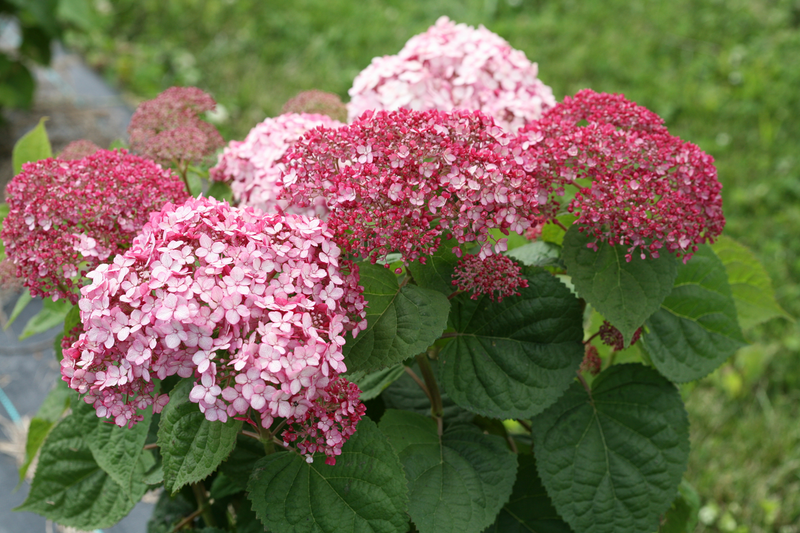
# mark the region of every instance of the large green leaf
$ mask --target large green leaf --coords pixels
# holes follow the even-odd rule
[[[416,261],[409,264],[408,269],[411,273],[417,285],[424,288],[438,291],[448,296],[453,293],[455,289],[452,284],[452,276],[459,259],[452,251],[452,247],[456,244],[455,240],[442,243],[433,255],[425,258],[425,264]]]
[[[390,385],[405,374],[405,367],[401,362],[396,365],[372,372],[365,372],[361,371],[346,374],[346,377],[357,385],[361,391],[360,400],[365,401],[377,397]]]
[[[207,420],[197,405],[189,401],[189,394],[194,384],[191,379],[184,379],[171,392],[169,402],[162,412],[158,433],[158,444],[163,460],[165,488],[173,494],[185,485],[202,480],[214,471],[230,454],[236,443],[236,437],[242,423],[231,418],[225,423]]]
[[[42,309],[35,315],[29,319],[19,337],[22,340],[37,334],[42,333],[60,324],[62,324],[73,306],[68,300],[62,299],[55,302],[48,298],[44,300]]]
[[[269,455],[259,460],[248,485],[249,498],[258,517],[271,532],[278,533],[368,532],[375,533],[405,533],[407,529],[407,491],[402,466],[386,438],[372,421],[365,417],[359,423],[357,431],[345,444],[333,467],[325,464],[324,456],[317,455],[313,463],[307,463],[302,456],[292,452],[281,452]]]
[[[431,418],[405,411],[387,410],[379,426],[397,452],[406,474],[409,492],[409,514],[420,533],[478,533],[492,523],[503,505],[510,497],[516,474],[516,458],[502,438],[484,434],[476,427],[468,424],[451,426],[439,437],[436,424]]]
[[[702,244],[689,262],[679,268],[675,286],[658,311],[647,320],[647,331],[643,338],[644,346],[654,365],[663,375],[675,382],[686,382],[702,378],[720,365],[739,348],[745,344],[737,319],[736,308],[727,279],[725,267],[709,246]]]
[[[15,145],[13,149],[12,155],[14,174],[20,174],[23,163],[33,162],[52,157],[52,150],[44,125],[46,118],[42,118],[36,127],[24,135]]]
[[[783,317],[791,320],[791,316],[780,306],[776,300],[770,277],[762,265],[751,251],[743,245],[728,237],[720,236],[712,248],[724,265],[728,276],[728,280],[735,303],[739,322],[743,330],[747,330],[761,323],[776,317]]]
[[[577,531],[583,533],[615,533],[623,531],[653,532],[657,529],[660,515],[670,507],[687,464],[689,449],[688,418],[679,393],[675,386],[654,370],[638,363],[611,366],[595,379],[590,394],[576,381],[556,404],[532,420],[535,453],[538,471],[559,514]]]
[[[145,418],[131,428],[118,426],[107,419],[98,417],[93,407],[82,402],[74,411],[80,415],[84,437],[98,465],[119,485],[133,498],[136,489],[142,481],[143,476],[133,477],[142,458],[143,450],[152,416],[152,406],[141,413]]]
[[[579,231],[579,226],[573,225],[566,233],[563,244],[563,259],[578,294],[595,308],[621,332],[627,346],[630,342],[635,331],[642,326],[646,319],[658,310],[664,299],[670,294],[677,272],[677,259],[666,252],[657,259],[649,258],[643,259],[635,253],[629,263],[626,259],[628,247],[597,243],[597,252],[586,246],[596,240]]]
[[[553,403],[569,386],[584,355],[582,313],[578,299],[557,279],[540,268],[528,268],[525,273],[530,287],[520,289],[520,296],[507,297],[499,304],[484,296],[474,301],[463,294],[452,301],[451,323],[455,331],[455,337],[439,354],[440,370],[445,391],[455,403],[476,413],[495,418],[528,417],[540,412]]]
[[[36,473],[27,500],[14,510],[35,512],[60,524],[86,530],[109,527],[115,524],[129,513],[148,488],[144,483],[135,483],[132,497],[97,464],[84,437],[80,415],[72,414],[60,422],[49,434],[41,450]],[[139,472],[143,474],[145,465],[140,463]]]
[[[239,434],[237,438],[236,446],[229,456],[220,466],[220,472],[224,474],[234,482],[238,486],[240,490],[246,490],[248,480],[257,461],[265,456],[264,444],[260,441],[252,437]]]
[[[446,326],[450,306],[446,297],[438,292],[412,285],[400,288],[396,277],[391,270],[377,265],[362,263],[360,267],[360,283],[364,288],[364,296],[368,303],[367,314],[368,325],[366,330],[359,333],[355,339],[349,338],[344,347],[345,361],[350,371],[370,371],[393,365],[424,351],[439,337]]]
[[[537,240],[524,245],[509,251],[506,255],[530,266],[553,266],[558,265],[561,250],[559,246],[542,240]]]
[[[502,508],[495,521],[484,533],[572,533],[569,525],[559,516],[546,492],[537,472],[534,457],[528,453],[518,455],[519,465],[517,476],[510,499]]]
[[[26,440],[25,453],[25,460],[19,470],[19,480],[23,480],[36,454],[41,447],[46,437],[70,405],[72,392],[64,381],[59,380],[54,388],[49,392],[44,401],[30,423]]]

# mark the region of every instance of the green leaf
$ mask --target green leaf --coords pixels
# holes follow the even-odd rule
[[[380,428],[395,449],[405,470],[409,493],[409,514],[420,533],[478,533],[492,523],[503,505],[510,496],[516,475],[516,455],[511,452],[503,439],[493,435],[486,435],[473,425],[454,425],[447,428],[440,439],[435,421],[427,417],[405,411],[387,410],[381,421]]]
[[[229,203],[233,201],[233,193],[231,187],[226,183],[218,181],[214,181],[209,188],[206,195],[208,197],[214,198],[220,201],[225,201],[229,202]]]
[[[19,481],[24,480],[31,463],[50,431],[70,405],[71,392],[65,381],[59,380],[54,388],[49,392],[44,401],[30,423],[26,440],[25,453],[25,459],[19,470]]]
[[[668,509],[675,495],[688,460],[689,446],[688,418],[679,393],[675,386],[654,370],[637,363],[611,366],[594,379],[590,394],[576,381],[557,403],[531,421],[537,467],[547,491],[559,513],[577,533],[614,533],[622,531],[656,531],[661,514]]]
[[[648,331],[643,336],[643,344],[654,366],[665,376],[674,382],[686,382],[702,378],[720,365],[738,349],[745,344],[737,319],[736,308],[727,279],[725,267],[709,246],[702,244],[689,262],[679,268],[675,286],[658,311],[646,321]]]
[[[420,287],[441,292],[443,294],[448,296],[454,292],[455,290],[452,284],[452,275],[459,260],[457,256],[452,252],[452,247],[456,244],[456,241],[447,241],[442,243],[434,254],[429,257],[425,257],[426,261],[424,265],[417,261],[410,263],[407,268],[411,273],[417,285]]]
[[[68,300],[62,299],[54,302],[50,299],[44,299],[41,311],[31,318],[27,323],[19,337],[22,340],[37,334],[45,332],[63,322],[73,306]]]
[[[240,434],[237,437],[236,446],[226,461],[221,464],[220,471],[237,484],[240,490],[246,490],[248,480],[257,461],[265,456],[264,446],[259,440]]]
[[[368,329],[359,333],[355,339],[349,337],[344,347],[345,361],[350,371],[370,371],[393,365],[424,351],[440,336],[446,326],[450,305],[446,297],[438,292],[412,285],[399,288],[396,276],[389,269],[361,262],[360,267],[360,283],[364,288],[364,296],[368,303],[367,312]]]
[[[530,287],[520,289],[520,296],[512,296],[497,304],[484,296],[475,301],[462,294],[452,300],[451,322],[456,335],[439,354],[443,388],[455,403],[475,413],[494,418],[528,417],[540,412],[553,403],[571,383],[584,356],[582,312],[578,299],[560,282],[550,274],[538,268],[528,268],[525,275]]]
[[[51,431],[41,450],[36,474],[26,501],[14,510],[35,512],[60,524],[86,530],[110,527],[127,515],[148,488],[144,483],[135,484],[133,499],[97,464],[87,442],[83,439],[83,429],[79,415],[73,414],[63,420]],[[139,472],[145,472],[143,465]]]
[[[341,531],[381,533],[405,533],[407,529],[407,489],[402,467],[387,439],[367,416],[359,422],[357,432],[346,442],[333,467],[325,464],[323,456],[317,455],[313,463],[307,463],[302,456],[292,452],[274,453],[259,460],[248,485],[248,496],[257,515],[267,528],[274,533],[317,533]]]
[[[37,126],[23,136],[14,146],[12,155],[14,174],[20,174],[23,163],[34,162],[52,157],[52,149],[45,128],[44,123],[47,118],[43,116],[40,120]]]
[[[399,364],[369,373],[361,371],[346,374],[346,377],[357,385],[361,391],[360,400],[365,401],[377,397],[391,384],[405,374],[405,367],[401,362]]]
[[[698,515],[700,507],[700,498],[696,490],[683,478],[678,489],[678,494],[669,510],[668,510],[660,527],[657,533],[691,533],[695,530],[698,520]]]
[[[514,249],[507,253],[508,256],[530,266],[550,266],[557,265],[560,255],[560,248],[556,245],[543,241],[537,240]]]
[[[82,429],[84,437],[98,465],[134,499],[137,488],[142,481],[142,475],[134,479],[134,474],[139,466],[152,415],[152,406],[140,413],[145,418],[131,428],[118,426],[107,419],[98,417],[95,408],[81,401],[81,405],[73,410],[81,416]]]
[[[386,389],[381,396],[387,409],[395,409],[411,411],[426,416],[431,414],[431,402],[418,384],[406,373]],[[475,415],[455,404],[446,393],[440,391],[443,407],[443,417],[445,425],[458,422],[472,422]],[[431,360],[430,364],[438,383],[441,381],[437,360]],[[416,362],[410,367],[421,380],[422,375]]]
[[[728,237],[720,236],[712,248],[725,267],[728,276],[728,280],[735,303],[739,322],[742,329],[746,331],[759,324],[776,317],[793,319],[777,302],[770,277],[762,265],[751,251],[743,245]]]
[[[664,299],[670,294],[677,272],[677,259],[667,252],[657,259],[650,258],[644,259],[635,254],[629,263],[625,257],[629,249],[625,246],[612,246],[601,242],[597,242],[598,252],[586,247],[595,240],[579,230],[579,226],[572,226],[566,234],[563,247],[563,258],[578,294],[595,308],[622,333],[626,346],[629,344],[635,331],[642,326],[646,319],[658,310]]]
[[[544,225],[542,229],[541,240],[558,245],[562,245],[566,231],[563,228],[569,229],[577,219],[577,216],[566,214],[556,218],[561,225],[556,224],[553,222],[549,222]]]
[[[8,329],[8,328],[18,317],[27,306],[33,299],[28,289],[26,287],[23,291],[18,298],[15,304],[15,306],[8,320],[4,326],[4,330]]]
[[[495,521],[484,533],[572,533],[571,528],[557,513],[538,475],[533,455],[527,454],[518,455],[519,465],[517,476],[510,499],[502,508]]]
[[[223,473],[219,473],[214,479],[209,490],[211,499],[218,500],[238,493],[243,491],[238,482],[230,478]]]
[[[207,420],[197,405],[189,401],[189,394],[194,385],[193,380],[184,378],[171,392],[169,402],[162,412],[158,434],[158,445],[163,458],[163,466],[166,490],[173,494],[185,485],[199,481],[211,474],[230,453],[235,446],[237,434],[243,422],[231,418],[225,423]]]
[[[33,75],[26,65],[19,61],[10,59],[5,53],[0,53],[0,107],[27,109],[31,107],[35,88],[35,81]]]

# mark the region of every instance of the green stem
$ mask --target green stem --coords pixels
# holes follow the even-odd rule
[[[431,404],[431,409],[432,415],[437,421],[439,435],[441,436],[443,432],[443,404],[437,381],[433,372],[427,353],[421,353],[416,356],[416,360],[418,364],[430,396]]]
[[[216,527],[216,522],[213,517],[210,506],[205,487],[201,480],[195,483],[191,484],[191,487],[198,504],[198,508],[204,521],[206,526],[211,527]]]

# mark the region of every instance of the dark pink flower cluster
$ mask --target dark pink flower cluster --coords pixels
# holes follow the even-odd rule
[[[698,244],[713,240],[724,228],[720,189],[713,158],[692,144],[670,135],[657,115],[627,100],[621,95],[596,93],[587,89],[558,105],[539,120],[524,126],[511,148],[531,176],[557,194],[564,194],[564,188],[573,188],[576,194],[567,209],[579,217],[576,223],[599,241],[628,246],[628,261],[638,248],[643,259],[647,253],[656,258],[662,248],[687,260]]]
[[[81,139],[69,143],[60,153],[57,158],[63,160],[78,160],[93,154],[102,149],[91,141],[85,139]]]
[[[224,145],[224,141],[214,126],[202,120],[199,114],[213,110],[217,104],[211,96],[197,88],[191,87],[172,87],[161,93],[154,99],[141,103],[133,114],[128,130],[131,150],[166,166],[175,165],[182,168],[189,163],[203,160]]]
[[[347,108],[338,95],[317,90],[303,91],[288,101],[284,105],[282,109],[282,114],[294,113],[297,114],[314,114],[325,115],[335,120],[343,123],[347,121]]]
[[[600,373],[602,364],[597,348],[590,344],[585,345],[585,355],[579,368],[580,372],[587,372],[594,376],[598,375]]]
[[[528,287],[528,280],[522,277],[519,265],[504,255],[496,254],[482,259],[476,255],[467,255],[459,261],[454,273],[452,283],[457,289],[471,294],[471,299],[475,299],[484,294],[488,296],[494,301],[501,302],[504,297],[519,295],[518,289]]]
[[[345,330],[355,335],[366,327],[364,304],[354,266],[339,264],[339,252],[323,222],[296,215],[266,215],[253,208],[235,208],[213,199],[199,198],[178,206],[168,204],[151,218],[126,252],[88,274],[93,283],[81,289],[80,310],[84,331],[74,345],[63,352],[62,377],[94,407],[100,417],[111,417],[118,426],[132,425],[141,418],[135,411],[153,403],[156,413],[169,401],[165,394],[154,399],[152,377],[163,379],[174,374],[197,379],[189,397],[209,419],[225,421],[229,416],[251,420],[251,409],[266,429],[279,417],[305,429],[287,432],[286,443],[300,435],[305,448],[335,456],[364,411],[357,404],[358,392],[337,376],[346,371],[342,352]]]
[[[217,165],[210,169],[210,178],[216,181],[230,182],[234,199],[245,205],[257,207],[266,212],[283,211],[288,207],[286,202],[277,200],[283,188],[281,177],[284,168],[284,158],[291,147],[308,131],[319,126],[334,128],[343,125],[325,115],[288,113],[274,118],[268,118],[254,127],[248,134],[244,141],[232,141],[219,156]],[[297,214],[318,215],[325,213],[322,206],[313,206],[307,209],[303,209]]]
[[[451,112],[402,110],[366,113],[353,124],[336,129],[320,127],[308,132],[286,157],[286,171],[283,177],[284,192],[294,205],[309,206],[321,197],[329,208],[328,221],[338,243],[346,252],[358,254],[374,262],[392,252],[400,252],[406,262],[422,261],[437,249],[443,236],[456,238],[459,244],[477,242],[481,247],[479,256],[483,258],[505,250],[505,239],[495,243],[488,232],[493,228],[521,233],[540,220],[540,208],[547,200],[547,192],[516,163],[508,147],[511,138],[487,116],[479,112],[455,111]],[[453,251],[460,256],[462,250],[458,245]]]
[[[624,339],[621,332],[607,321],[604,321],[599,330],[599,335],[603,343],[617,350],[621,350],[625,347],[624,343]],[[643,328],[638,328],[634,333],[630,344],[631,346],[639,340]]]
[[[5,243],[7,256],[17,265],[17,275],[23,279],[33,295],[68,299],[74,303],[78,301],[76,286],[88,271],[126,248],[148,219],[150,212],[159,210],[166,202],[183,202],[188,196],[180,179],[171,172],[150,161],[121,150],[115,151],[101,150],[81,160],[49,159],[23,165],[22,172],[13,178],[7,188],[7,200],[10,210],[3,224],[2,238]]]
[[[396,56],[375,57],[369,66],[357,76],[349,93],[352,101],[348,104],[349,118],[353,120],[368,110],[395,110],[401,108],[420,110],[478,110],[494,118],[496,123],[512,133],[525,124],[540,117],[543,111],[554,106],[555,102],[551,89],[539,80],[537,64],[529,62],[524,53],[511,47],[508,42],[482,26],[477,29],[463,24],[456,24],[444,16],[424,33],[411,38]]]

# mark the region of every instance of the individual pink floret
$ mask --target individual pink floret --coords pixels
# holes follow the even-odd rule
[[[160,411],[168,401],[162,396],[153,398],[153,378],[163,379],[172,375],[196,379],[189,396],[209,420],[225,421],[230,417],[261,421],[266,429],[279,417],[289,422],[286,443],[294,433],[292,426],[322,428],[325,438],[334,444],[320,450],[333,458],[364,412],[358,405],[346,406],[351,418],[340,415],[340,390],[352,390],[340,374],[346,371],[342,351],[346,330],[356,334],[366,327],[364,304],[354,265],[339,261],[340,252],[324,222],[296,215],[266,215],[253,208],[235,208],[213,199],[199,198],[178,206],[169,204],[152,216],[128,251],[89,273],[92,283],[81,289],[80,310],[84,331],[73,345],[64,351],[61,374],[70,387],[82,393],[100,417],[112,418],[118,426],[131,425],[141,419],[136,410],[155,403]],[[354,401],[349,392],[343,397]]]
[[[285,168],[284,158],[290,148],[308,131],[319,126],[336,129],[341,123],[325,115],[287,113],[274,118],[268,118],[254,127],[248,134],[244,141],[231,141],[219,157],[217,165],[210,169],[210,176],[213,180],[230,182],[234,198],[238,202],[270,212],[287,209],[287,202],[277,200],[282,188],[280,177]],[[299,214],[319,215],[325,211],[315,213],[315,208],[310,208]]]
[[[23,165],[22,172],[13,178],[7,188],[8,215],[4,221],[2,235],[7,255],[16,265],[18,277],[23,278],[32,295],[68,299],[75,304],[78,300],[77,287],[87,272],[125,249],[147,221],[150,213],[159,210],[166,202],[183,202],[188,196],[180,179],[171,172],[150,161],[121,150],[114,151],[100,150],[80,160],[49,159]]]
[[[456,111],[450,112],[401,110],[366,113],[353,124],[336,129],[320,127],[309,132],[286,157],[287,169],[283,178],[286,197],[295,205],[308,207],[322,198],[329,212],[327,220],[338,244],[345,252],[357,254],[374,262],[393,252],[400,252],[406,262],[421,260],[435,252],[443,239],[455,238],[459,244],[453,251],[460,255],[463,243],[474,243],[480,246],[479,256],[483,258],[504,250],[505,238],[496,243],[488,231],[493,228],[522,233],[531,225],[540,223],[542,214],[547,211],[548,190],[526,174],[507,147],[512,139],[487,116],[479,112]]]
[[[495,119],[498,125],[512,133],[556,104],[551,89],[537,78],[537,65],[529,61],[523,52],[512,48],[504,39],[481,26],[477,29],[463,24],[457,24],[442,16],[436,23],[424,33],[411,38],[396,56],[374,57],[371,64],[357,76],[349,93],[348,115],[351,122],[366,110],[395,110],[402,107],[418,110],[479,110]]]
[[[722,232],[725,222],[722,210],[721,188],[712,157],[696,146],[669,134],[660,117],[645,108],[625,99],[623,95],[597,93],[586,89],[550,110],[539,120],[524,127],[510,147],[532,179],[547,184],[553,193],[549,202],[557,206],[557,196],[565,194],[565,188],[572,188],[576,194],[566,209],[579,217],[576,223],[598,241],[628,246],[627,260],[636,252],[642,257],[657,257],[662,249],[688,260],[699,244],[712,241]]]

